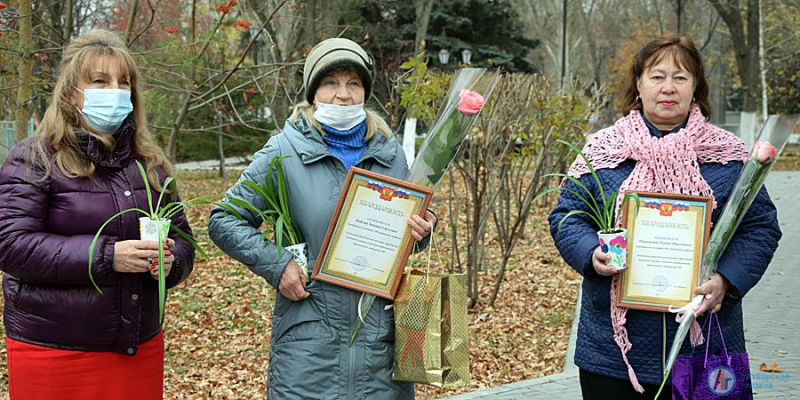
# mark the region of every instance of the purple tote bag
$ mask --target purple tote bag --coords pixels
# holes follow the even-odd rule
[[[672,386],[673,400],[709,400],[713,399],[752,400],[753,398],[748,356],[746,352],[729,354],[726,347],[717,315],[713,312],[706,321],[708,328],[705,356],[701,354],[695,355],[694,350],[690,356],[677,356],[672,373]],[[708,354],[708,349],[711,338],[711,327],[715,322],[718,328],[724,354]],[[708,321],[713,319],[713,323]]]

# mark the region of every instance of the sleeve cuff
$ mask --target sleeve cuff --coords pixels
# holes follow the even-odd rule
[[[743,265],[736,261],[733,257],[723,254],[718,263],[718,268],[717,273],[721,274],[730,284],[730,290],[732,297],[742,298],[752,287],[750,275]]]
[[[430,233],[419,241],[415,243],[412,249],[412,253],[417,253],[425,249],[429,246],[432,234],[434,233],[439,222],[439,219],[435,212],[429,208],[426,210],[435,216],[435,222],[432,228]]]
[[[97,264],[97,273],[101,275],[109,274],[108,273],[113,270],[114,254],[116,239],[108,237],[106,241],[103,250],[103,255],[102,262]]]
[[[267,269],[264,277],[269,284],[278,290],[281,278],[284,271],[288,264],[291,260],[291,256],[287,256],[288,251],[283,251],[280,261],[272,265],[272,267]]]
[[[589,277],[599,276],[594,270],[592,263],[592,255],[595,249],[599,246],[599,242],[596,236],[592,235],[586,235],[577,242],[575,246],[575,254],[579,257],[573,266],[582,276]]]

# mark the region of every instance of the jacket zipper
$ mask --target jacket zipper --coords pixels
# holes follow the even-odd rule
[[[355,387],[355,346],[359,345],[355,342],[353,346],[348,346],[349,358],[349,369],[348,386],[348,390],[347,399],[354,399]],[[355,302],[355,292],[352,292],[350,298],[351,296],[350,318],[347,319],[350,321],[351,329],[355,326],[353,319],[353,311],[355,307],[358,307],[357,302]]]
[[[354,346],[348,346],[348,376],[347,399],[355,399],[355,387],[356,373],[355,369],[356,365],[355,354],[355,348],[358,344],[354,342]],[[333,155],[329,154],[324,154],[306,161],[306,164],[315,162],[325,157],[330,156],[336,161],[337,170],[341,173],[343,178],[347,176],[348,171],[344,170],[344,163]],[[350,314],[348,319],[351,329],[356,326],[357,313],[354,314],[353,310],[355,310],[358,304],[355,298],[355,291],[351,295],[351,299]],[[371,156],[364,157],[362,154],[362,157],[354,166],[358,165],[370,158],[375,158]],[[347,341],[349,342],[349,335],[353,333],[348,331],[347,335],[348,335]]]

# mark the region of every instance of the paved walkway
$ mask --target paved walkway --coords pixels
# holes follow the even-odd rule
[[[174,167],[180,170],[219,170],[219,159],[212,159],[214,160],[195,161],[175,164]],[[246,168],[252,160],[252,156],[242,157],[244,156],[238,156],[234,157],[229,157],[225,159],[225,164],[227,169],[236,170],[242,170]]]
[[[753,386],[756,399],[800,399],[800,340],[797,333],[800,329],[800,256],[800,216],[796,207],[800,208],[800,171],[773,171],[768,177],[766,185],[777,206],[783,237],[771,265],[758,285],[749,293],[744,302],[745,333],[750,359]],[[572,363],[575,341],[576,322],[574,320],[564,372],[554,375],[481,390],[448,398],[452,400],[492,400],[537,399],[556,400],[581,398],[576,369]],[[775,361],[782,369],[783,373],[768,373],[760,371],[759,367],[762,362],[770,366]]]
[[[783,398],[800,399],[800,341],[797,334],[800,329],[800,258],[800,214],[797,209],[800,205],[800,171],[773,171],[767,178],[767,187],[778,208],[778,214],[783,236],[774,258],[766,274],[759,283],[744,300],[745,335],[747,342],[755,397],[764,399]],[[768,373],[758,370],[761,363],[772,364],[775,361],[783,369],[783,373]]]

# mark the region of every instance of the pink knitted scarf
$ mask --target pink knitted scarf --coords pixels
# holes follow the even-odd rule
[[[636,161],[634,169],[620,187],[615,210],[618,216],[622,200],[627,192],[638,191],[707,196],[713,197],[713,191],[701,174],[699,163],[717,163],[726,164],[731,161],[746,161],[748,154],[745,144],[733,134],[708,123],[697,106],[693,105],[690,110],[687,126],[675,133],[667,134],[662,138],[651,135],[638,110],[632,110],[629,115],[618,120],[613,126],[602,130],[591,136],[583,150],[595,169],[614,168],[629,158]],[[630,381],[638,392],[645,392],[626,356],[631,347],[625,327],[627,309],[616,307],[612,299],[611,304],[611,316],[615,341],[621,349],[623,359],[627,365]],[[578,157],[567,173],[576,179],[590,171],[582,158]],[[694,345],[703,343],[700,328],[696,322],[692,326],[691,340]],[[615,297],[617,278],[616,274],[612,280],[610,296]],[[717,206],[715,199],[712,207]]]

